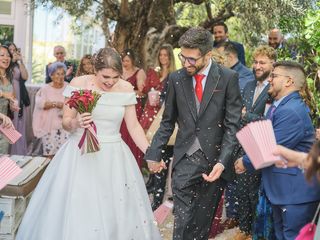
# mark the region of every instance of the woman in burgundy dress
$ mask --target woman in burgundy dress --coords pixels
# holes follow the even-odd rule
[[[167,84],[167,78],[168,74],[176,70],[172,46],[169,44],[163,44],[158,51],[156,62],[156,69],[150,68],[147,72],[147,76],[146,85],[144,89],[144,93],[153,92],[158,96],[157,101],[154,101],[150,99],[147,99],[142,116],[141,115],[140,123],[143,129],[147,131],[152,123],[158,112],[159,111],[164,100]],[[154,210],[158,208],[161,204],[163,200],[164,196],[166,183],[166,179],[168,174],[168,168],[167,168],[160,173],[150,175],[147,185],[148,192],[153,195],[153,199],[152,208]],[[168,167],[170,162],[170,158],[172,157],[173,153],[173,146],[167,146],[163,149],[162,158]],[[161,95],[161,100],[159,100],[159,95]],[[149,93],[148,96],[152,96]]]
[[[146,84],[143,90],[144,93],[146,94],[151,91],[156,91],[160,94],[163,90],[165,86],[167,77],[169,73],[176,70],[174,59],[172,46],[169,44],[163,44],[159,49],[157,56],[156,64],[156,68],[152,68],[148,69],[147,74]],[[161,107],[160,100],[155,104],[150,104],[149,98],[147,100],[140,121],[141,126],[147,131]]]
[[[145,85],[146,75],[143,69],[137,67],[136,65],[134,52],[130,49],[126,49],[121,55],[122,59],[123,71],[123,77],[126,81],[130,82],[134,88],[137,97],[136,112],[138,120],[140,120],[143,110],[143,98],[144,96],[143,89]],[[121,125],[120,133],[124,142],[128,145],[134,156],[140,169],[141,169],[143,160],[143,154],[133,141],[130,135],[126,126],[124,120]]]

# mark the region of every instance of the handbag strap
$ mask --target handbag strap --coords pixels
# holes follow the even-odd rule
[[[315,224],[316,222],[316,220],[319,214],[320,210],[320,203],[319,203],[315,214],[312,220],[312,223]]]

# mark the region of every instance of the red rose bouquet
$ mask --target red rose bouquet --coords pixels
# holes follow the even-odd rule
[[[80,90],[78,91],[74,91],[73,90],[72,95],[66,104],[71,108],[73,108],[77,110],[80,114],[85,113],[85,112],[92,113],[92,112],[96,105],[98,100],[101,96],[100,94],[94,91],[90,90]],[[81,150],[81,154],[87,153],[96,152],[100,150],[100,146],[97,137],[97,132],[96,125],[92,121],[89,128],[84,129],[84,133],[83,134],[78,145],[79,149]]]

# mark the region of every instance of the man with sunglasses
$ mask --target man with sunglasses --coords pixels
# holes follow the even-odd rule
[[[73,63],[69,61],[65,60],[65,58],[66,52],[64,47],[59,45],[58,45],[54,47],[54,55],[56,59],[56,62],[61,62],[65,64],[67,69],[65,76],[65,80],[66,82],[70,82],[75,76],[76,72],[76,65]],[[49,63],[46,67],[46,83],[48,83],[52,81],[49,75],[49,70],[48,70],[51,63]]]
[[[154,137],[151,145],[145,155],[150,171],[161,171],[160,159],[162,148],[168,142],[177,121],[179,128],[174,148],[172,180],[175,222],[173,236],[173,240],[207,240],[215,213],[227,181],[233,178],[233,168],[232,153],[236,143],[235,133],[238,129],[241,112],[241,99],[237,73],[233,71],[220,66],[211,59],[213,44],[213,39],[210,32],[200,27],[190,29],[182,35],[179,42],[182,51],[179,55],[183,68],[169,75],[168,88],[165,103],[165,108],[160,126]]]

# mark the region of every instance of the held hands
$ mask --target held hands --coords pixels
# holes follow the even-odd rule
[[[1,113],[0,114],[0,118],[2,121],[1,125],[6,128],[14,128],[13,124],[10,118],[7,116]]]
[[[243,107],[241,116],[242,116],[243,119],[246,113],[246,107]]]
[[[246,169],[243,163],[243,159],[242,157],[238,159],[237,159],[234,164],[235,168],[235,172],[238,174],[241,174],[245,172],[246,170]]]
[[[79,125],[82,128],[88,128],[90,127],[90,123],[93,122],[91,113],[84,113],[80,114],[78,119]]]
[[[282,160],[278,161],[275,165],[279,168],[296,167],[300,167],[305,168],[306,166],[304,165],[308,165],[306,160],[307,158],[307,153],[301,152],[299,152],[292,150],[280,145],[277,145],[276,149],[273,153],[274,155],[279,156],[284,160]]]
[[[150,172],[155,173],[160,173],[162,170],[167,168],[166,165],[162,159],[160,162],[152,161],[147,160],[148,167],[150,171]]]
[[[20,109],[18,100],[14,98],[10,99],[10,110],[14,112],[18,112]]]
[[[221,175],[224,170],[224,166],[222,164],[216,163],[218,164],[215,164],[212,170],[209,174],[209,175],[203,173],[202,176],[203,177],[205,181],[212,182],[220,178]]]

